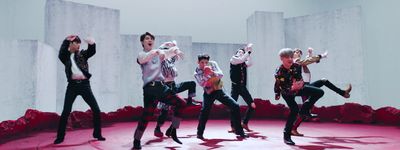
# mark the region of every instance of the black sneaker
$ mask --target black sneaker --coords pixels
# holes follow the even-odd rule
[[[197,138],[203,140],[204,140],[204,138],[202,134],[197,134]]]
[[[142,147],[141,148],[141,144],[140,140],[136,140],[136,138],[133,143],[133,149],[141,149]]]
[[[154,131],[154,136],[159,137],[163,137],[163,133],[164,134],[161,130],[160,127],[157,126]]]
[[[289,133],[284,132],[284,143],[288,145],[294,145],[296,144],[292,141],[291,137],[291,134]]]
[[[64,140],[64,138],[56,138],[56,140],[52,143],[57,144],[59,144],[63,142]]]

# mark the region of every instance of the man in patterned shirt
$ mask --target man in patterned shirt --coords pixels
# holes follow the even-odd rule
[[[290,145],[295,145],[291,138],[291,131],[295,120],[298,113],[303,117],[313,117],[310,113],[310,109],[315,103],[319,99],[323,96],[324,92],[323,90],[314,86],[310,85],[305,85],[302,76],[302,66],[298,64],[293,62],[293,53],[292,49],[288,48],[280,49],[279,55],[282,63],[277,69],[275,75],[275,86],[274,84],[275,99],[279,101],[281,94],[290,109],[290,113],[287,120],[284,131],[284,143]],[[310,96],[309,100],[304,103],[300,111],[297,104],[295,100],[295,96]]]
[[[219,101],[230,109],[231,113],[231,121],[235,129],[235,134],[239,135],[242,139],[248,137],[248,135],[244,133],[243,129],[240,123],[240,108],[238,103],[231,97],[226,94],[222,89],[223,85],[221,79],[223,76],[222,70],[219,68],[218,64],[214,61],[209,61],[210,56],[206,54],[198,55],[198,66],[195,70],[195,77],[199,85],[203,87],[204,90],[202,106],[199,118],[199,123],[197,129],[197,138],[204,139],[203,135],[205,127],[210,111],[215,100]]]
[[[144,51],[139,52],[138,56],[137,61],[141,68],[142,72],[142,79],[144,83],[143,88],[143,98],[144,108],[143,113],[139,121],[136,129],[134,135],[134,142],[133,140],[134,149],[141,149],[141,139],[143,135],[148,123],[153,115],[157,100],[175,106],[174,115],[172,119],[171,132],[172,139],[177,143],[182,144],[182,142],[177,138],[176,131],[179,127],[181,119],[181,112],[185,105],[185,102],[175,94],[175,92],[167,86],[164,82],[164,78],[161,72],[161,62],[166,59],[175,56],[178,52],[177,48],[172,48],[165,51],[157,49],[153,49],[153,46],[155,37],[150,33],[147,32],[139,37]]]

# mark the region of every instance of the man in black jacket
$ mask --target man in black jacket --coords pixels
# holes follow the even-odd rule
[[[89,80],[91,76],[89,72],[89,67],[87,61],[92,56],[96,53],[96,46],[93,38],[89,38],[85,40],[88,44],[88,50],[79,50],[81,41],[79,37],[75,35],[69,35],[63,42],[60,49],[59,54],[59,58],[65,67],[65,71],[68,83],[64,103],[64,105],[60,120],[57,133],[57,137],[53,144],[62,143],[64,139],[66,126],[68,118],[72,108],[73,103],[78,95],[81,95],[84,100],[90,107],[92,111],[93,115],[93,127],[94,125],[93,137],[100,141],[104,141],[106,140],[101,134],[101,129],[100,110],[95,98],[92,92]]]
[[[293,53],[292,49],[288,48],[280,49],[279,55],[282,63],[277,69],[275,75],[275,85],[274,83],[275,100],[279,100],[281,95],[289,107],[290,111],[285,127],[284,132],[284,143],[290,145],[295,145],[291,138],[291,131],[293,127],[294,122],[298,113],[303,118],[311,118],[316,116],[310,113],[311,107],[324,95],[324,91],[321,89],[312,85],[305,85],[303,80],[302,73],[302,67],[299,63],[294,63],[293,58]],[[310,97],[307,101],[303,103],[300,112],[297,104],[295,100],[295,96],[305,96]]]

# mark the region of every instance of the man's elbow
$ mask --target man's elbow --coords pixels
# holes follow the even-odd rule
[[[63,61],[63,57],[64,58],[62,54],[60,52],[58,56],[59,60]]]

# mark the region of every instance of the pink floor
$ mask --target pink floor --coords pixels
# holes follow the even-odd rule
[[[197,119],[189,121],[183,121],[178,132],[183,145],[179,145],[169,138],[158,138],[153,136],[153,130],[156,122],[150,122],[142,141],[143,149],[209,149],[246,149],[250,150],[259,149],[306,149],[313,150],[336,149],[379,149],[392,150],[400,148],[400,127],[392,126],[382,126],[359,124],[318,123],[304,123],[299,131],[305,134],[305,137],[292,137],[297,146],[291,146],[285,145],[282,141],[282,130],[285,122],[281,120],[252,120],[249,125],[254,131],[249,133],[250,138],[242,140],[236,138],[236,136],[227,132],[229,125],[229,120],[210,120],[207,125],[204,136],[207,139],[203,141],[196,138]],[[30,134],[26,136],[0,145],[0,149],[22,149],[26,150],[35,149],[62,149],[69,150],[73,149],[82,150],[100,149],[109,150],[124,150],[131,149],[133,133],[136,126],[137,122],[130,122],[126,123],[117,123],[103,128],[103,135],[108,139],[104,142],[94,141],[91,137],[92,129],[87,129],[68,131],[64,142],[59,145],[53,145],[52,143],[55,137],[55,131],[46,131]],[[162,131],[166,131],[166,124]]]

